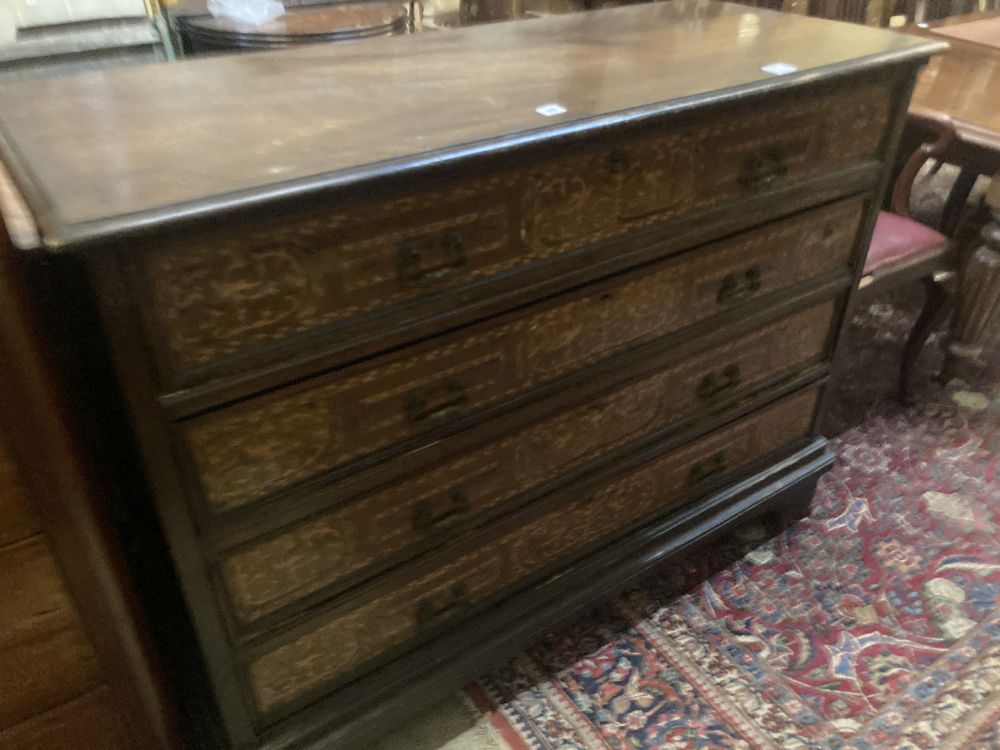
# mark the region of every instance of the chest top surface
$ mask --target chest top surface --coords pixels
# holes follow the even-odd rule
[[[794,85],[887,62],[924,58],[945,47],[941,42],[867,28],[713,2],[679,0],[449,31],[101,71],[0,86],[0,151],[33,212],[46,246],[57,248],[283,196],[291,196],[536,141]],[[777,62],[795,67],[780,76],[763,69]]]

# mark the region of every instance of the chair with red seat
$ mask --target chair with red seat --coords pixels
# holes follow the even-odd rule
[[[903,352],[899,381],[899,395],[905,402],[911,398],[913,371],[919,355],[931,332],[949,306],[951,299],[951,282],[954,277],[955,260],[952,246],[948,238],[933,229],[909,217],[910,196],[916,176],[928,159],[941,156],[955,137],[954,129],[950,118],[911,112],[911,118],[919,121],[919,125],[938,136],[933,141],[922,145],[907,161],[898,176],[891,196],[890,211],[881,211],[878,216],[859,285],[858,302],[863,304],[887,290],[922,279],[926,296],[924,307],[909,336]]]

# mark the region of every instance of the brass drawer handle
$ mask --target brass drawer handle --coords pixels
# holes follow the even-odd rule
[[[466,261],[465,243],[459,230],[448,229],[436,237],[432,233],[400,240],[397,245],[397,274],[402,283],[412,286],[422,286],[434,284],[457,276],[464,272]]]
[[[697,390],[697,395],[700,400],[707,401],[713,399],[726,392],[736,388],[740,382],[740,370],[738,364],[734,363],[726,366],[721,372],[714,372],[706,374],[702,379]]]
[[[457,379],[449,379],[443,383],[426,390],[418,389],[411,391],[406,398],[405,412],[410,422],[416,424],[444,419],[463,411],[468,401],[464,386]]]
[[[781,144],[772,144],[750,153],[744,158],[739,178],[740,183],[745,189],[756,190],[768,188],[776,181],[788,175],[787,148]]]
[[[762,288],[761,269],[758,265],[752,265],[744,271],[729,274],[724,277],[718,290],[716,298],[719,304],[725,304],[746,299],[757,293]]]
[[[697,463],[692,466],[689,472],[689,486],[694,488],[712,478],[722,474],[726,471],[726,460],[724,451],[719,451],[705,460]]]
[[[436,514],[431,500],[422,500],[415,505],[413,511],[413,529],[422,533],[442,530],[453,525],[468,515],[471,509],[469,500],[466,495],[454,487],[447,495],[448,507]]]
[[[619,149],[612,149],[608,155],[607,162],[608,170],[613,174],[621,174],[630,168],[631,164],[626,153]]]
[[[463,582],[457,582],[451,586],[449,593],[450,597],[440,605],[431,597],[427,597],[419,601],[416,606],[416,617],[418,629],[425,630],[436,627],[461,614],[471,606],[467,585]]]

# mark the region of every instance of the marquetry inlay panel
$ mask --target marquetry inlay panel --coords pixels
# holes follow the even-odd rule
[[[450,179],[448,187],[385,200],[362,199],[313,208],[307,216],[283,215],[281,221],[248,227],[245,232],[201,231],[182,234],[141,256],[135,273],[149,291],[152,334],[162,341],[169,369],[182,371],[321,327],[341,324],[565,252],[787,182],[876,157],[889,111],[890,93],[880,83],[861,86],[834,86],[791,97],[755,101],[720,115],[701,115],[665,132],[661,128],[613,143],[583,144],[560,155],[478,177]]]
[[[181,426],[209,505],[215,512],[236,508],[486,406],[516,396],[589,364],[796,283],[845,266],[852,251],[864,203],[854,200],[821,208],[721,241],[668,260],[641,274],[624,275],[618,282],[581,295],[565,295],[564,301],[499,322],[473,327],[414,348],[197,418]]]
[[[433,570],[372,598],[366,604],[334,614],[307,633],[258,657],[250,666],[250,678],[260,711],[268,713],[355,669],[380,654],[422,635],[422,630],[453,624],[468,615],[467,609],[560,560],[571,560],[574,551],[682,501],[706,478],[716,479],[809,433],[818,393],[811,389],[789,397],[734,424],[642,466],[573,501],[528,520],[478,548],[435,566]]]
[[[344,579],[430,537],[441,536],[455,525],[516,495],[593,460],[617,448],[753,387],[780,373],[820,360],[828,340],[835,307],[832,301],[801,311],[759,330],[693,356],[585,404],[550,417],[438,465],[376,493],[283,530],[270,538],[249,543],[225,557],[220,567],[230,593],[232,607],[240,620],[251,621]]]
[[[527,179],[522,202],[521,224],[526,242],[537,252],[557,252],[667,220],[837,165],[862,161],[875,153],[889,112],[886,91],[876,86],[819,97],[807,97],[779,106],[771,105],[707,123],[700,122],[662,134],[627,140],[608,150],[591,149],[538,166]]]
[[[720,2],[651,3],[355,45],[315,45],[264,54],[231,55],[132,73],[125,68],[0,87],[0,155],[38,226],[38,247],[23,253],[31,287],[57,300],[38,321],[66,366],[71,406],[81,405],[102,463],[119,462],[112,479],[136,506],[123,520],[122,537],[144,538],[134,523],[156,518],[164,543],[130,553],[128,563],[172,574],[190,632],[169,650],[199,690],[179,697],[192,734],[239,750],[369,747],[410,710],[454,692],[462,680],[636,579],[657,560],[680,559],[725,529],[768,511],[801,518],[820,477],[836,460],[818,431],[841,332],[920,68],[943,43]],[[34,527],[22,512],[5,536],[15,542]]]

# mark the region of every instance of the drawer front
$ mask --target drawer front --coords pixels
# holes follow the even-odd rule
[[[877,152],[888,117],[888,92],[878,84],[849,91],[789,101],[783,105],[761,102],[748,111],[731,112],[724,117],[621,141],[605,148],[586,148],[531,170],[524,186],[520,224],[525,242],[537,252],[549,255],[674,218],[794,180],[871,158]],[[830,128],[847,128],[835,134]]]
[[[801,178],[814,176],[876,157],[888,119],[891,95],[884,83],[853,81],[754,101],[743,106],[684,118],[671,125],[642,128],[628,136],[568,146],[557,155],[482,176],[443,178],[449,187],[382,201],[367,197],[312,207],[307,217],[284,216],[280,225],[248,226],[237,235],[229,231],[186,233],[164,248],[148,248],[136,267],[154,337],[161,340],[166,369],[181,372],[319,328],[333,331],[396,306],[416,304],[440,291],[481,280],[597,242]]]
[[[379,655],[465,618],[474,606],[516,585],[519,581],[572,558],[581,548],[681,502],[701,485],[719,478],[810,433],[818,391],[810,390],[796,394],[603,485],[568,505],[561,505],[506,532],[499,537],[389,591],[376,592],[368,602],[338,614],[298,637],[261,655],[249,664],[250,682],[259,710],[267,715],[333,681],[346,676]]]
[[[690,416],[724,398],[749,391],[770,378],[822,358],[835,314],[832,300],[791,315],[749,335],[722,344],[573,409],[549,417],[350,504],[298,523],[265,540],[248,543],[225,556],[219,568],[230,597],[227,603],[239,621],[247,623],[365,570],[372,570],[412,547],[451,535],[455,526],[537,485],[556,478],[622,446]]]
[[[760,296],[842,267],[849,261],[864,203],[860,199],[819,209],[724,240],[579,293],[567,295],[541,308],[456,332],[417,347],[191,420],[180,426],[209,507],[216,512],[236,508],[489,406],[550,382],[581,367],[665,335]]]

